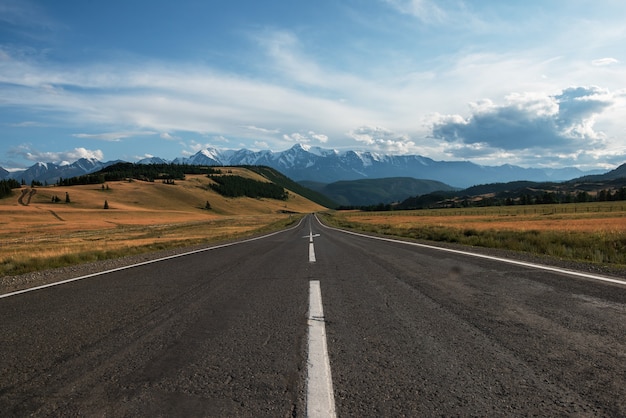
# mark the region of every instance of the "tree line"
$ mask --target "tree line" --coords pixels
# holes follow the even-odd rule
[[[277,184],[259,181],[238,176],[230,175],[218,176],[211,175],[207,176],[216,183],[210,185],[215,192],[227,197],[242,197],[244,196],[254,198],[268,198],[280,200],[287,200],[288,196],[288,192],[282,187]]]
[[[97,172],[65,179],[60,178],[56,185],[67,186],[93,184],[101,184],[106,182],[121,181],[128,179],[134,179],[151,182],[158,180],[163,180],[171,183],[175,180],[184,180],[186,174],[218,174],[222,171],[210,167],[180,164],[141,164],[121,162],[107,167]]]
[[[0,198],[9,197],[12,193],[12,189],[16,189],[21,187],[21,185],[17,180],[13,179],[9,179],[5,180],[1,180],[0,183]]]
[[[626,201],[626,186],[615,190],[607,189],[599,190],[594,195],[586,191],[565,192],[538,191],[513,194],[509,196],[502,192],[499,196],[478,198],[469,196],[459,197],[447,192],[436,192],[410,197],[397,204],[382,203],[364,206],[341,206],[336,209],[341,210],[385,211],[446,208],[480,207],[526,205],[578,203],[613,201]]]
[[[324,195],[320,193],[307,188],[294,181],[271,167],[265,166],[254,166],[244,165],[242,167],[258,173],[272,182],[295,193],[323,206],[330,208],[336,208],[337,206],[336,202]]]

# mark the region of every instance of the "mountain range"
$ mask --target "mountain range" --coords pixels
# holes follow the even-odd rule
[[[444,183],[455,188],[465,188],[479,184],[524,180],[540,182],[545,181],[564,181],[583,176],[602,174],[601,171],[584,172],[574,167],[560,169],[538,168],[527,168],[506,164],[498,166],[483,166],[467,161],[438,161],[419,155],[393,155],[356,151],[340,151],[297,144],[287,150],[278,152],[268,150],[254,151],[245,149],[235,150],[204,149],[191,156],[170,161],[156,157],[137,161],[142,164],[166,163],[215,166],[246,165],[262,165],[272,167],[295,181],[313,181],[319,183],[331,183],[339,181],[401,177],[432,180]],[[37,163],[28,169],[10,172],[0,168],[0,179],[11,178],[29,183],[34,180],[43,183],[55,183],[60,178],[67,178],[92,173],[119,161],[102,162],[92,159],[81,159],[71,164]]]
[[[0,166],[0,179],[5,179],[12,178],[25,183],[30,184],[33,180],[42,183],[54,184],[61,178],[69,178],[91,173],[98,171],[108,166],[120,161],[101,162],[96,159],[82,158],[70,164],[68,163],[59,164],[48,162],[38,162],[29,168],[24,170],[8,171]]]
[[[299,184],[330,198],[336,204],[343,207],[352,206],[367,206],[381,203],[386,204],[403,201],[410,196],[421,195],[439,191],[452,192],[458,190],[444,183],[431,180],[422,180],[405,177],[397,177],[393,178],[371,179],[344,181],[339,181],[328,184],[300,180]]]

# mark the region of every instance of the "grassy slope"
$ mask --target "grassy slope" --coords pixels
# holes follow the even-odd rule
[[[51,186],[38,188],[29,205],[18,204],[19,190],[13,196],[0,200],[0,238],[5,245],[0,257],[0,275],[20,273],[31,270],[119,256],[131,252],[139,252],[211,241],[249,233],[277,222],[288,222],[291,213],[308,213],[327,209],[292,192],[287,201],[269,199],[225,198],[209,188],[211,180],[203,175],[188,175],[186,179],[170,186],[161,182],[124,181],[107,183],[103,191],[102,185],[87,185],[64,187]],[[235,174],[263,181],[269,180],[245,168],[224,168]],[[61,203],[51,203],[54,195],[61,199]],[[66,192],[70,197],[71,203],[65,203]],[[40,259],[54,260],[47,263],[39,263]],[[211,206],[210,210],[205,209],[207,200]],[[104,209],[105,199],[110,209]],[[83,254],[76,259],[75,254]]]
[[[325,216],[328,221],[338,226],[377,233],[411,238],[517,251],[564,260],[607,265],[626,271],[626,202],[604,202],[545,205],[429,210],[378,212],[339,212]]]
[[[451,191],[455,189],[450,186],[440,182],[431,180],[423,180],[405,177],[397,177],[395,178],[367,179],[348,181],[340,181],[325,185],[320,191],[338,203],[345,206],[360,206],[375,205],[381,203],[390,203],[404,200],[411,196],[427,194],[436,191]]]
[[[309,188],[304,185],[292,180],[276,170],[269,167],[261,166],[251,166],[250,169],[279,185],[300,195],[312,201],[328,208],[335,208],[338,204],[322,193],[313,188]]]

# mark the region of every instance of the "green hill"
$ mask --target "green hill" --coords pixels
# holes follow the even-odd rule
[[[376,205],[380,203],[387,204],[402,201],[410,196],[426,194],[436,191],[454,191],[456,189],[444,183],[432,180],[423,180],[405,177],[397,177],[393,178],[368,179],[349,181],[341,181],[328,184],[324,184],[311,182],[302,182],[302,184],[323,194],[334,201],[343,206],[363,206]]]
[[[561,183],[520,181],[504,183],[496,183],[473,186],[469,188],[452,192],[441,193],[437,192],[413,196],[401,202],[395,209],[412,209],[445,207],[476,206],[545,204],[602,201],[618,201],[626,200],[626,179],[621,171],[616,171],[604,176],[587,176]],[[626,168],[626,164],[622,169]]]
[[[302,184],[296,182],[274,169],[266,166],[243,166],[246,168],[259,174],[274,183],[292,191],[320,205],[330,208],[334,208],[338,206],[336,202],[331,198],[315,189],[309,188]]]

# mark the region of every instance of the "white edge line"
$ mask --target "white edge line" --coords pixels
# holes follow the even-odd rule
[[[321,226],[328,229],[367,238],[390,242],[398,243],[425,248],[469,256],[497,261],[510,264],[559,273],[578,277],[614,283],[622,285],[626,285],[626,281],[578,271],[521,261],[487,255],[465,251],[452,249],[424,244],[388,238],[373,236],[336,228],[325,225],[315,216],[316,219]]]
[[[331,370],[328,352],[320,284],[319,280],[311,280],[309,289],[308,348],[306,402],[307,417],[315,418],[320,417],[335,417],[336,413]]]
[[[279,234],[290,231],[299,227],[305,218],[302,218],[298,224],[290,228],[274,232],[266,235],[250,238],[243,240],[214,246],[178,254],[134,264],[77,277],[43,285],[38,286],[0,295],[0,299],[18,295],[29,292],[43,289],[93,277],[146,265],[199,253],[222,248],[254,241],[270,237]]]

